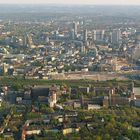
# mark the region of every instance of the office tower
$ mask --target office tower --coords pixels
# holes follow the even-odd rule
[[[94,30],[92,36],[93,40],[96,41],[103,41],[104,40],[105,32],[104,30]]]
[[[56,39],[57,41],[59,34],[58,30],[57,29],[54,33],[54,39]]]
[[[70,33],[70,39],[74,40],[75,38],[75,32],[73,28]]]
[[[10,66],[7,71],[8,75],[13,75],[14,73],[14,67],[12,66]]]
[[[96,30],[96,41],[101,41],[102,39],[102,31],[100,30]]]
[[[77,38],[77,23],[75,22],[73,22],[73,27],[74,33],[74,37]]]
[[[81,51],[82,53],[86,53],[86,48],[83,44],[83,46],[81,46]]]
[[[48,44],[50,40],[49,37],[46,37],[46,41]]]
[[[28,39],[27,35],[24,35],[23,38],[23,46],[27,47],[28,43]]]
[[[95,41],[96,41],[96,30],[93,30],[92,33],[92,40]]]
[[[83,42],[86,43],[87,41],[87,36],[88,38],[87,34],[87,30],[86,28],[83,32]]]
[[[135,40],[136,44],[140,44],[140,32],[138,30],[135,34],[136,38],[135,36]]]
[[[111,43],[114,44],[119,44],[119,43],[121,39],[121,33],[120,29],[114,29],[112,33],[111,34]]]

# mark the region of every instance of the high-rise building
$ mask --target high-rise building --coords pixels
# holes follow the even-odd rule
[[[70,39],[74,40],[75,38],[75,32],[73,28],[70,33]]]
[[[83,32],[83,42],[86,43],[87,41],[88,36],[87,35],[87,30],[86,28]]]
[[[121,30],[119,29],[114,29],[111,34],[111,43],[114,44],[119,44],[119,43],[121,39]]]
[[[28,34],[27,36],[28,40],[28,47],[31,48],[35,48],[36,47],[33,42],[32,36]]]
[[[54,86],[53,85],[50,89],[48,101],[50,107],[54,107],[56,105],[57,101],[57,88]]]
[[[12,66],[11,65],[8,69],[7,73],[9,74],[7,75],[13,75],[14,71],[14,67]]]
[[[48,44],[50,40],[49,37],[46,37],[46,41]]]
[[[140,32],[137,31],[135,34],[136,37],[135,38],[136,44],[140,44]]]
[[[82,53],[86,53],[86,48],[83,44],[83,46],[81,46],[81,51]]]
[[[23,46],[26,47],[28,46],[28,37],[29,36],[25,35],[23,37]]]
[[[73,22],[73,26],[74,34],[75,38],[77,38],[77,23],[75,22]]]
[[[7,73],[8,71],[9,65],[5,63],[3,65],[3,74]]]
[[[94,41],[103,41],[104,40],[105,32],[104,30],[94,30],[93,32],[93,36],[92,37]]]
[[[54,39],[56,39],[57,41],[59,34],[58,30],[57,29],[54,33]]]

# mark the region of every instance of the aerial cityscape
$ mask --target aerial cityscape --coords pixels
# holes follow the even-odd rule
[[[94,5],[90,4],[84,5],[81,0],[81,4],[76,5],[72,4],[44,4],[1,4],[0,7],[0,140],[140,140],[140,12],[140,5],[111,5]]]

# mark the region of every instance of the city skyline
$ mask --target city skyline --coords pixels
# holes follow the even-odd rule
[[[86,4],[101,5],[140,5],[140,1],[138,0],[128,0],[130,1],[124,0],[113,1],[111,0],[93,0],[95,1],[89,0],[77,0],[73,1],[75,0],[70,1],[60,0],[23,0],[25,1],[17,0],[4,0],[6,1],[0,0],[0,3],[3,4]]]

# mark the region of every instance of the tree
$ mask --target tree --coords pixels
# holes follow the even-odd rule
[[[40,107],[40,111],[46,113],[51,114],[49,113],[54,113],[54,111],[51,107],[50,109],[46,104],[41,104]]]
[[[96,136],[96,140],[102,140],[102,137],[100,136]]]
[[[79,112],[77,117],[78,121],[84,121],[85,119],[85,114],[81,112]]]
[[[108,134],[105,134],[104,139],[106,140],[110,140],[111,139],[110,134],[106,133]]]

